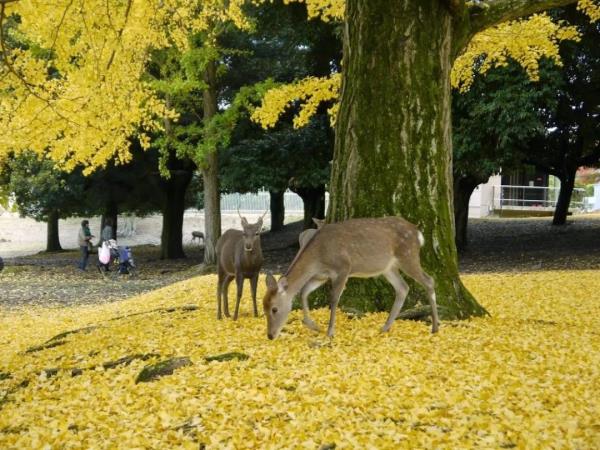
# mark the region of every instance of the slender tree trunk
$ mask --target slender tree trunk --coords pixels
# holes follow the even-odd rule
[[[161,239],[161,259],[172,259],[185,258],[185,254],[183,248],[183,240],[182,231],[185,206],[185,195],[192,177],[192,171],[179,171],[175,174],[172,174],[170,179],[164,181],[163,183],[165,190],[165,200],[163,206],[163,219]]]
[[[53,211],[48,215],[47,226],[47,239],[46,252],[56,252],[62,250],[59,237],[59,215],[58,211]]]
[[[270,191],[270,203],[271,223],[271,227],[270,231],[273,232],[281,231],[284,226],[285,211],[284,200],[284,195],[285,191]]]
[[[574,188],[576,169],[568,169],[565,175],[560,178],[561,184],[558,198],[554,213],[552,225],[561,225],[565,225],[571,200],[572,194]]]
[[[111,219],[112,223],[112,239],[116,240],[117,236],[118,218],[118,205],[113,201],[109,201],[103,214],[101,218],[101,222],[100,233],[104,229],[105,225],[107,219]]]
[[[460,281],[454,235],[451,163],[452,150],[450,109],[451,103],[450,75],[453,47],[453,24],[449,9],[439,0],[411,0],[400,2],[384,0],[347,0],[341,104],[336,126],[336,138],[330,188],[331,202],[328,220],[334,222],[356,217],[401,216],[418,225],[426,238],[421,257],[425,270],[434,277],[441,316],[448,318],[462,318],[486,313]],[[393,299],[393,291],[379,280],[353,280],[343,297],[371,298],[374,302]],[[414,302],[416,288],[411,290],[408,303]]]
[[[292,188],[302,199],[304,204],[303,229],[314,228],[313,218],[323,219],[325,215],[325,185],[321,185],[317,187],[308,187]]]
[[[205,155],[204,159],[200,165],[202,169],[204,191],[205,235],[204,264],[208,265],[212,265],[216,264],[216,243],[221,234],[220,192],[218,178],[218,158],[216,152]],[[207,64],[205,72],[205,80],[207,87],[203,93],[203,100],[204,120],[210,120],[217,112],[216,71],[216,63],[212,61]]]
[[[468,224],[469,204],[470,198],[475,188],[480,184],[479,180],[468,176],[455,179],[454,186],[454,198],[455,234],[455,241],[458,251],[462,251],[467,248],[468,240]]]

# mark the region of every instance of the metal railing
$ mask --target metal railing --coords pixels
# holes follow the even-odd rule
[[[555,209],[558,199],[560,188],[550,187],[526,186],[504,185],[492,186],[493,208],[497,210],[507,209],[522,210],[535,210],[542,211],[546,210],[550,211]],[[575,188],[572,194],[569,209],[574,210],[582,210],[584,206],[585,190],[580,188]]]
[[[254,193],[241,194],[237,193],[225,194],[221,196],[221,212],[236,212],[238,209],[247,213],[256,212],[263,212],[269,209],[270,199],[270,195],[268,191],[261,191]],[[284,205],[286,214],[302,214],[304,210],[304,206],[302,198],[294,192],[288,190],[284,194]],[[326,209],[330,195],[326,192]]]

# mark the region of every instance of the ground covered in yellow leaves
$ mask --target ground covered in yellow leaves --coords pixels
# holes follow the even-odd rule
[[[0,310],[0,448],[200,448],[313,448],[467,448],[600,448],[600,271],[542,271],[522,274],[466,275],[465,283],[490,312],[492,317],[443,324],[438,335],[430,335],[428,324],[399,320],[387,335],[378,331],[387,314],[372,314],[357,320],[340,313],[334,341],[303,328],[296,312],[279,340],[267,341],[264,319],[250,317],[250,299],[244,296],[241,320],[215,321],[215,276],[198,277],[119,303],[58,309]],[[135,382],[144,367],[175,357],[186,358],[173,373],[149,382]],[[325,324],[328,311],[319,310],[314,317]],[[223,360],[209,358],[234,352]]]

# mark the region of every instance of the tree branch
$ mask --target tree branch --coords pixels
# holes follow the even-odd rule
[[[451,13],[451,14],[455,15],[460,14],[460,13],[465,6],[465,0],[441,0],[441,1]]]
[[[568,5],[576,2],[578,0],[486,0],[484,1],[473,1],[469,2],[470,29],[472,35],[485,29],[503,22],[516,19],[522,17],[549,9]]]

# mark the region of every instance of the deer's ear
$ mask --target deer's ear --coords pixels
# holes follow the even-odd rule
[[[261,218],[260,217],[257,223],[259,231],[262,230],[263,223],[263,219]]]
[[[319,230],[325,223],[325,221],[324,219],[312,218],[313,221]]]
[[[245,217],[242,217],[241,220],[242,226],[244,227],[248,226],[248,223]]]
[[[286,277],[284,276],[280,278],[278,282],[278,287],[279,289],[284,291],[287,290],[288,286],[288,281]]]
[[[278,290],[278,286],[277,282],[273,276],[273,275],[269,273],[266,277],[266,282],[267,290],[273,292]]]

